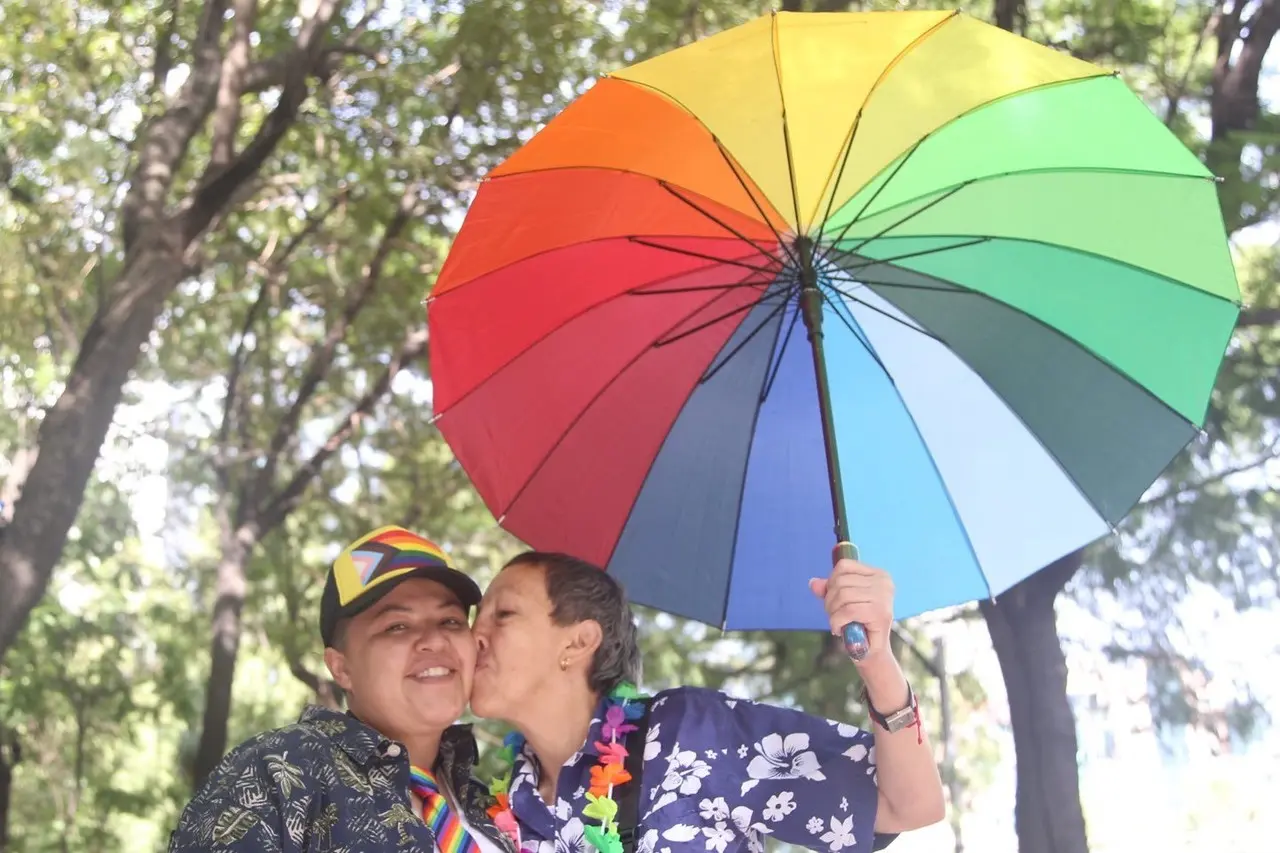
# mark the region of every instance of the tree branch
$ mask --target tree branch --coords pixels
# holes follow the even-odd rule
[[[1194,482],[1166,489],[1159,494],[1142,501],[1137,505],[1140,510],[1193,495],[1212,485],[1218,484],[1235,475],[1250,472],[1277,458],[1280,458],[1280,441],[1272,443],[1265,451],[1250,461],[1221,470]]]
[[[1280,308],[1259,308],[1242,312],[1239,316],[1236,328],[1280,327]]]
[[[157,32],[154,61],[153,65],[151,98],[154,100],[162,98],[165,83],[172,68],[172,56],[173,44],[177,31],[183,0],[170,0],[167,17],[163,25]]]
[[[240,126],[244,76],[250,62],[251,50],[250,39],[253,32],[257,15],[257,0],[234,0],[234,22],[232,39],[224,61],[212,119],[212,139],[209,166],[216,169],[225,168],[231,161],[234,155],[235,138]]]
[[[382,373],[330,435],[328,439],[294,475],[288,484],[260,513],[263,533],[274,528],[295,508],[305,490],[318,474],[329,458],[348,440],[359,424],[388,392],[395,377],[403,368],[425,355],[428,337],[426,328],[411,327],[398,351]]]
[[[282,452],[292,436],[296,435],[303,411],[330,370],[337,347],[345,338],[354,320],[366,306],[380,281],[382,272],[395,240],[403,231],[414,214],[415,206],[412,189],[407,189],[401,200],[396,213],[385,230],[360,282],[349,299],[342,313],[329,329],[323,341],[312,350],[311,358],[301,379],[293,403],[278,424],[269,446],[254,489],[254,495],[261,496],[270,489]]]
[[[165,201],[180,162],[213,106],[220,78],[221,54],[220,39],[228,0],[207,0],[199,29],[193,45],[193,61],[191,71],[172,105],[146,128],[138,161],[122,206],[123,235],[126,254],[137,238],[160,221],[165,205]]]
[[[211,161],[202,178],[199,187],[184,207],[182,214],[182,232],[185,240],[189,242],[202,233],[227,205],[239,188],[257,173],[295,122],[299,110],[309,93],[309,81],[323,53],[325,31],[338,6],[338,0],[316,0],[316,11],[303,25],[297,38],[295,47],[284,62],[283,86],[276,106],[263,122],[255,136],[239,155],[226,164]]]

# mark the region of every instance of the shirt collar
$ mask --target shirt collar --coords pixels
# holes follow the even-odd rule
[[[403,745],[388,738],[349,712],[343,713],[321,706],[311,705],[304,709],[299,722],[333,741],[361,767],[382,759],[404,760],[407,766],[407,750]],[[475,754],[474,739],[469,725],[452,725],[442,735],[437,766],[447,755],[449,767],[462,766],[469,772],[474,762]]]

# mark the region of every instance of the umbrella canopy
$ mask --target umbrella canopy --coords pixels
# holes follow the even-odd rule
[[[827,563],[836,532],[894,575],[900,617],[999,593],[1042,566],[1110,531],[1200,427],[1240,300],[1212,176],[1113,74],[958,13],[774,14],[612,74],[572,104],[484,181],[428,302],[437,423],[490,509],[511,532],[537,548],[571,551],[608,567],[641,603],[728,628],[821,629],[826,619],[804,584]]]

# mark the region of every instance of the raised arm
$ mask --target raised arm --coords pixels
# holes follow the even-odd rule
[[[898,833],[934,824],[945,818],[945,803],[941,781],[929,741],[920,724],[918,706],[900,666],[891,649],[889,640],[893,619],[893,585],[888,573],[852,560],[842,560],[837,563],[829,579],[810,581],[812,591],[824,600],[833,633],[840,634],[847,623],[858,621],[866,627],[869,649],[867,656],[856,664],[866,690],[865,700],[870,704],[877,766],[878,798],[875,827],[878,833]]]

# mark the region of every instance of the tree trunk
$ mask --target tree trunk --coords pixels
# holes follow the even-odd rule
[[[1074,552],[1018,584],[1000,596],[996,602],[985,601],[980,604],[998,658],[1008,694],[1016,757],[1016,827],[1020,853],[1088,853],[1088,843],[1080,798],[1075,717],[1067,697],[1067,668],[1056,626],[1055,599],[1082,564],[1082,552]]]
[[[0,853],[4,853],[8,850],[9,834],[9,818],[12,795],[14,770],[21,757],[20,749],[16,734],[0,728]]]
[[[37,454],[13,508],[13,515],[0,536],[0,664],[32,610],[44,594],[83,499],[83,495],[122,394],[122,389],[165,299],[181,279],[184,265],[175,227],[159,228],[139,247],[88,330],[62,393],[45,415],[38,434]]]
[[[222,530],[212,625],[211,666],[207,685],[201,735],[194,762],[195,789],[199,789],[221,760],[227,749],[228,727],[237,657],[242,628],[241,616],[247,588],[246,565],[260,535],[255,525],[246,525],[232,530],[229,513],[221,517]]]

